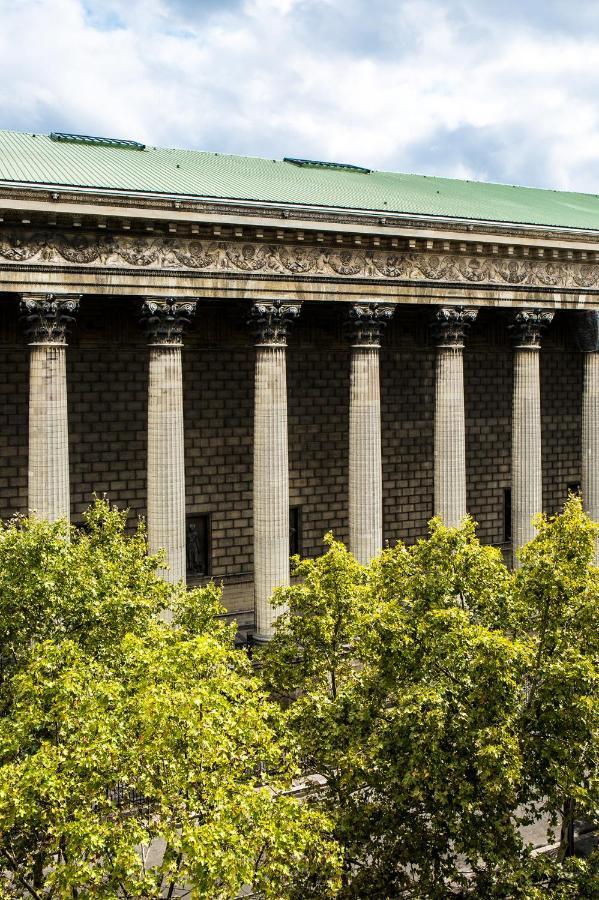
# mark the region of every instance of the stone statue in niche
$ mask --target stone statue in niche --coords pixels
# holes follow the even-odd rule
[[[186,569],[188,575],[197,576],[207,575],[206,536],[206,523],[204,518],[192,518],[187,520],[186,537]]]

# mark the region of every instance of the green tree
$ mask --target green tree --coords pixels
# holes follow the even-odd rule
[[[579,499],[571,496],[562,515],[553,517],[539,516],[537,520],[537,537],[520,552],[521,567],[515,577],[514,606],[518,632],[526,634],[533,650],[531,664],[527,671],[527,694],[522,713],[521,734],[524,765],[525,799],[533,811],[546,810],[555,823],[561,822],[560,859],[572,854],[574,819],[599,819],[599,786],[597,782],[599,719],[599,623],[599,570],[593,565],[598,528],[584,513]]]
[[[70,541],[65,540],[67,526],[28,519],[11,522],[0,534],[0,627],[3,667],[0,688],[0,867],[3,897],[57,897],[153,898],[173,896],[177,886],[187,885],[197,898],[233,898],[246,884],[270,898],[296,897],[318,877],[325,897],[334,894],[337,875],[336,847],[327,837],[328,822],[322,812],[298,803],[288,792],[296,768],[279,710],[264,693],[244,653],[234,648],[232,630],[216,617],[223,611],[216,587],[193,591],[167,584],[156,574],[160,559],[148,557],[143,527],[130,537],[125,534],[126,515],[99,501],[88,512],[85,530],[71,529]],[[167,607],[173,610],[172,624],[158,615]]]
[[[560,518],[539,521],[539,536],[522,554],[523,564],[516,576],[508,571],[496,549],[480,546],[470,519],[460,529],[448,529],[433,520],[429,539],[387,549],[367,567],[358,565],[344,547],[329,536],[327,553],[317,559],[296,562],[299,583],[278,592],[274,603],[287,603],[290,611],[279,620],[276,636],[264,656],[264,677],[270,690],[278,696],[300,745],[305,775],[315,775],[310,801],[334,820],[334,834],[344,851],[343,896],[368,898],[469,896],[531,898],[546,896],[592,896],[597,886],[590,865],[577,861],[562,866],[531,855],[521,839],[520,826],[547,811],[558,814],[567,798],[575,798],[587,815],[593,815],[597,748],[596,613],[597,570],[589,565],[595,530],[573,498]],[[559,655],[550,633],[560,635]]]

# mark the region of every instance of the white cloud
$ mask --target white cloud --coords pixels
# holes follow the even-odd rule
[[[294,155],[361,163],[378,167],[597,191],[599,176],[599,124],[595,100],[599,86],[599,35],[587,18],[580,34],[544,28],[548,5],[529,3],[530,16],[511,29],[509,4],[504,14],[492,3],[458,0],[250,0],[231,2],[165,0],[0,0],[0,126],[29,130],[65,130],[129,137],[167,146],[185,146],[267,156]]]

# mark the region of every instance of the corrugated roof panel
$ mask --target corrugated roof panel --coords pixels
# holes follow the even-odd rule
[[[599,231],[599,197],[592,195],[375,171],[365,172],[321,166],[300,166],[290,162],[195,151],[147,147],[142,150],[119,146],[90,145],[50,140],[49,136],[0,130],[0,181],[203,197],[289,204],[315,205],[339,208],[527,224]]]

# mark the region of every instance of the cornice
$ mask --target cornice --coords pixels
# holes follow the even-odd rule
[[[241,201],[213,198],[197,198],[72,188],[63,186],[49,187],[0,183],[0,213],[4,209],[18,213],[28,209],[44,216],[78,215],[87,219],[87,227],[95,225],[92,219],[114,217],[116,221],[130,219],[179,223],[203,221],[219,223],[258,225],[275,228],[300,228],[316,230],[390,234],[401,232],[415,237],[429,235],[453,239],[492,238],[501,243],[510,241],[535,243],[542,242],[574,247],[580,245],[588,248],[599,247],[599,231],[482,220],[472,220],[430,215],[419,216],[386,211],[350,210],[340,208],[262,203],[257,201]]]
[[[403,247],[371,247],[236,240],[212,240],[178,236],[46,231],[31,231],[24,229],[5,229],[0,232],[0,263],[34,269],[39,266],[77,266],[82,271],[99,268],[106,272],[119,270],[176,273],[204,273],[223,276],[231,275],[277,279],[282,276],[298,281],[309,279],[363,281],[397,281],[421,284],[465,285],[496,288],[509,287],[574,291],[599,291],[599,254],[552,255],[549,259],[527,253],[500,255],[492,245],[442,245],[438,250],[434,242],[409,242]]]

